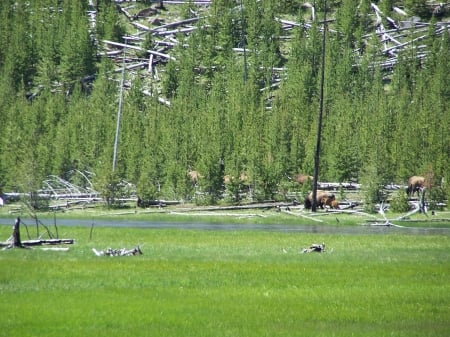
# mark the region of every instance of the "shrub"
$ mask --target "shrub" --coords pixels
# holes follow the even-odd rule
[[[394,194],[390,203],[390,209],[391,211],[400,213],[409,211],[410,207],[409,203],[408,202],[408,198],[406,193],[405,190],[401,189]]]

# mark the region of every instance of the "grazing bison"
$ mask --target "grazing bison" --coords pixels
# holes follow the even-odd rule
[[[250,185],[249,179],[246,173],[242,172],[239,177],[238,179],[233,176],[229,175],[225,175],[224,178],[224,186],[228,189],[234,191],[235,197],[237,198],[239,193],[246,193],[250,192],[251,188],[251,183]]]
[[[339,202],[337,200],[333,200],[331,203],[330,207],[334,209],[337,209],[341,208],[339,206]]]
[[[224,184],[226,185],[237,181],[235,177],[230,175],[225,175],[224,178]],[[248,178],[246,174],[243,172],[242,172],[239,177],[239,180],[237,180],[241,183],[243,183],[247,182]]]
[[[417,195],[419,195],[419,191],[425,186],[425,178],[421,176],[413,176],[408,179],[408,186],[406,190],[408,196],[410,197],[413,196],[417,191]]]
[[[317,207],[324,209],[324,206],[328,206],[332,208],[338,208],[338,203],[335,203],[336,199],[334,194],[326,191],[322,191],[318,190],[316,196],[316,203]],[[307,198],[306,198],[304,203],[305,209],[309,209],[312,207],[313,193],[311,192]]]
[[[198,182],[199,178],[201,178],[202,177],[198,171],[193,170],[189,169],[187,173],[187,175],[190,179],[193,187],[197,187]]]
[[[293,180],[299,184],[302,185],[306,183],[312,182],[313,180],[313,176],[311,176],[303,174],[298,174],[293,177]]]

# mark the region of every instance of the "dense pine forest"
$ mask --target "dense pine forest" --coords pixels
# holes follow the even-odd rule
[[[127,186],[134,186],[142,199],[191,200],[198,190],[207,195],[202,202],[211,204],[219,202],[227,190],[231,195],[249,185],[256,200],[281,198],[280,190],[299,188],[291,183],[297,174],[313,175],[320,110],[322,114],[319,181],[357,182],[367,186],[382,186],[389,183],[404,184],[411,175],[425,175],[444,195],[450,193],[450,6],[419,0],[369,2],[365,0],[316,0],[312,5],[298,1],[248,0],[176,1],[52,0],[1,0],[0,8],[0,193],[16,191],[26,193],[40,190],[49,175],[69,180],[73,171],[84,172],[109,203],[124,195]],[[175,22],[186,22],[181,26],[169,26]]]

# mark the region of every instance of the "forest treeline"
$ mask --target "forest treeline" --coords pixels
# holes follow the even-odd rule
[[[196,189],[207,193],[209,203],[218,202],[224,190],[224,176],[240,177],[243,173],[258,199],[274,198],[282,183],[299,173],[313,175],[319,105],[322,58],[325,54],[323,113],[319,180],[343,182],[355,181],[365,184],[405,183],[410,175],[428,175],[449,193],[450,167],[450,38],[448,26],[442,34],[435,34],[436,17],[422,12],[426,2],[421,0],[396,1],[390,0],[377,3],[382,11],[395,17],[392,6],[405,7],[431,24],[419,47],[398,55],[396,65],[388,71],[372,64],[378,56],[381,42],[366,32],[374,32],[370,2],[357,0],[328,1],[329,21],[327,28],[325,53],[322,48],[323,22],[317,19],[309,25],[299,24],[286,33],[276,18],[285,17],[299,23],[306,22],[310,9],[295,1],[249,0],[236,1],[214,0],[202,13],[196,29],[188,35],[178,34],[179,43],[170,52],[172,58],[158,64],[158,79],[147,70],[126,72],[115,169],[113,160],[121,79],[117,61],[105,56],[105,40],[124,42],[124,36],[134,32],[113,0],[82,1],[78,0],[1,0],[0,8],[0,192],[26,192],[39,190],[48,174],[65,178],[72,169],[94,173],[94,186],[108,198],[113,199],[122,180],[136,184],[138,195],[145,199],[190,199]],[[193,2],[186,1],[177,11],[186,17],[199,10]],[[157,38],[148,33],[141,42],[151,49]],[[320,0],[314,15],[320,19],[324,10]],[[198,171],[197,185],[193,183],[188,170]],[[145,50],[133,56],[149,60]],[[170,101],[170,106],[160,103],[158,96]],[[426,50],[426,58],[416,57],[420,50]],[[151,1],[141,1],[137,6],[148,6]],[[96,11],[95,22],[87,13]],[[172,5],[166,4],[165,13],[171,12]],[[143,90],[154,94],[144,96]]]

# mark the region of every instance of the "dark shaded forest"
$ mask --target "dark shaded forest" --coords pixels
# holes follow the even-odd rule
[[[249,0],[181,1],[162,1],[1,0],[0,8],[0,192],[27,192],[40,190],[47,176],[52,175],[67,179],[74,170],[89,173],[95,187],[111,204],[124,194],[124,182],[132,184],[142,199],[190,200],[199,190],[207,196],[202,202],[212,204],[219,202],[226,191],[233,196],[251,186],[254,198],[261,200],[281,198],[280,188],[300,188],[291,183],[297,174],[313,175],[319,107],[323,103],[319,181],[356,182],[372,187],[391,183],[404,184],[411,175],[424,175],[445,194],[450,194],[450,44],[449,7],[420,0],[371,2],[362,0],[316,1],[313,5],[296,1]],[[169,24],[183,20],[188,23],[172,28]],[[323,82],[323,101],[319,96]]]

